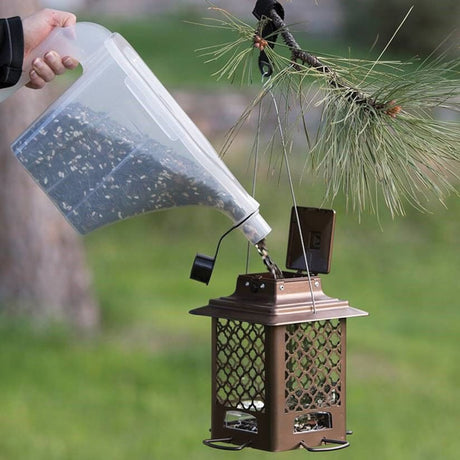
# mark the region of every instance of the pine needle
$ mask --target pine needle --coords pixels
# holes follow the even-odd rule
[[[257,29],[246,24],[220,9],[214,9],[224,15],[224,19],[214,20],[213,25],[233,30],[238,36],[233,42],[205,49],[209,60],[226,59],[225,65],[216,73],[216,77],[244,81],[250,77],[251,60],[255,60],[255,46],[260,49],[261,44],[273,68],[273,75],[230,131],[223,149],[224,154],[244,124],[270,91],[276,94],[284,102],[286,133],[300,126],[306,137],[307,168],[323,176],[326,184],[326,200],[331,201],[342,191],[353,209],[359,212],[366,210],[376,211],[378,196],[382,196],[391,214],[403,214],[406,203],[424,211],[428,199],[433,195],[442,202],[449,193],[456,193],[460,160],[460,127],[458,122],[435,120],[433,112],[440,109],[460,112],[460,71],[458,59],[447,61],[444,56],[428,59],[416,67],[411,63],[381,60],[386,48],[376,61],[326,56],[317,57],[300,49],[294,39],[282,27],[277,31],[283,35],[286,45],[278,42],[275,49],[263,45]],[[314,140],[309,136],[308,113],[314,104],[322,107],[321,121]],[[311,95],[319,92],[321,96],[318,103]]]

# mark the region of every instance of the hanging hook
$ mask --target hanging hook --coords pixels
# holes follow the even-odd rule
[[[270,77],[273,73],[273,67],[269,61],[268,57],[264,51],[261,51],[259,57],[258,63],[259,69],[263,77]]]
[[[277,0],[258,0],[253,11],[253,15],[259,20],[258,30],[255,36],[255,46],[260,49],[260,53],[258,63],[261,74],[264,75],[271,76],[273,72],[273,67],[264,49],[266,45],[273,49],[277,40],[278,35],[276,27],[271,19],[271,12],[275,11],[283,20],[285,15],[283,6]]]

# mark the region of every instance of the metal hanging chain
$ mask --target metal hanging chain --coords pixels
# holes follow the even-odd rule
[[[277,121],[282,147],[285,162],[289,183],[291,195],[296,216],[296,219],[304,258],[312,301],[313,312],[316,314],[316,306],[311,277],[302,230],[298,213],[297,204],[289,161],[284,133],[280,116],[278,105],[273,93],[269,85],[269,81],[267,81],[267,91],[270,95],[272,99],[276,115]]]

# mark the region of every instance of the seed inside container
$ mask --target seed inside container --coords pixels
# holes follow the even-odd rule
[[[71,103],[62,110],[57,111],[47,118],[47,123],[40,127],[40,120],[28,130],[35,134],[14,147],[17,157],[78,231],[86,233],[109,223],[135,215],[166,208],[189,205],[205,205],[219,208],[238,222],[245,217],[245,212],[235,201],[231,194],[192,156],[179,140],[174,143],[173,147],[164,145],[157,140],[129,129],[103,112],[97,112],[79,103]]]

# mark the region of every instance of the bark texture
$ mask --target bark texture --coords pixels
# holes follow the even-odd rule
[[[10,143],[53,101],[52,87],[37,91],[23,88],[0,105],[0,311],[30,315],[39,319],[63,321],[85,329],[91,329],[97,326],[99,318],[98,309],[91,288],[91,278],[87,268],[83,243],[81,239],[18,162],[10,148]],[[39,9],[39,2],[32,0],[17,2],[0,0],[0,17],[25,16]]]

